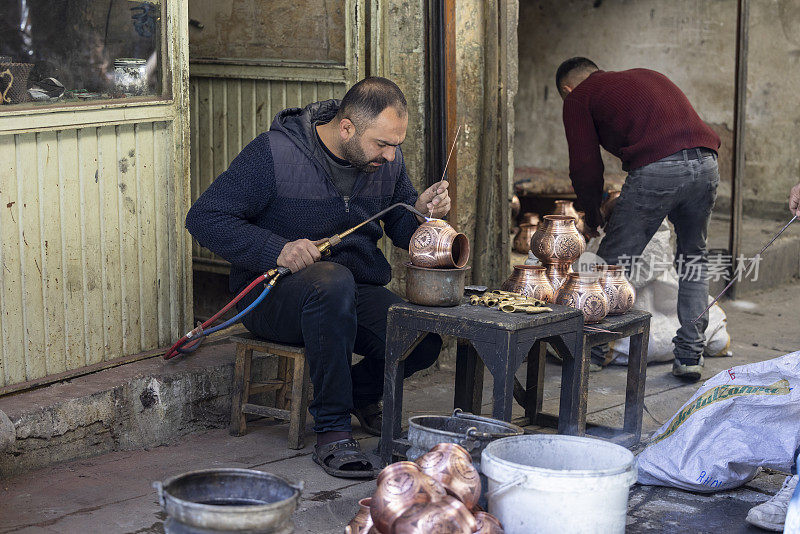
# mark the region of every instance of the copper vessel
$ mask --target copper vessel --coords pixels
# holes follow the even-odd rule
[[[433,491],[434,485],[427,480],[430,477],[422,472],[419,466],[412,462],[402,461],[391,464],[382,470],[377,479],[377,487],[372,497],[370,508],[370,514],[374,524],[379,531],[386,533],[392,532],[392,526],[395,520],[413,504],[431,502],[434,498],[440,499],[443,493],[439,490]]]
[[[581,234],[584,232],[584,221],[582,216],[582,212],[576,210],[572,201],[564,200],[556,200],[554,209],[551,215],[563,215],[575,218],[576,222],[576,227]]]
[[[404,512],[395,522],[392,530],[393,534],[472,534],[477,526],[477,522],[473,515],[468,511],[464,504],[450,496],[439,501],[423,504],[416,504]]]
[[[490,514],[482,511],[475,513],[475,517],[477,525],[475,532],[477,534],[503,534],[504,532],[502,525],[498,519]]]
[[[587,244],[575,225],[575,218],[562,215],[546,215],[539,225],[531,240],[531,252],[546,266],[553,264],[570,265],[576,261],[584,251]]]
[[[416,460],[422,471],[440,483],[448,493],[454,496],[466,505],[468,509],[472,509],[478,502],[481,492],[481,483],[479,473],[472,463],[469,453],[457,444],[449,443],[441,443]]]
[[[601,280],[601,286],[606,294],[608,301],[608,315],[620,315],[628,312],[634,305],[636,294],[635,289],[631,283],[626,279],[624,268],[618,265],[608,265],[606,269],[605,273]]]
[[[510,209],[511,213],[512,221],[517,217],[520,211],[521,207],[520,198],[515,194],[513,194],[510,203]]]
[[[603,218],[607,221],[610,217],[616,205],[617,200],[621,193],[621,190],[614,189],[608,191],[608,198],[601,204],[600,209],[601,214]]]
[[[411,263],[419,267],[434,268],[463,268],[469,260],[470,250],[469,241],[465,234],[458,232],[444,220],[438,219],[429,219],[418,228],[411,237],[409,248]]]
[[[563,283],[566,279],[569,273],[574,272],[570,264],[561,265],[563,264],[550,264],[545,266],[545,273],[547,278],[553,287],[556,294]]]
[[[406,285],[406,297],[410,302],[424,306],[444,307],[461,305],[463,299],[466,281],[466,275],[470,267],[466,267],[458,269],[434,268],[427,268],[416,266],[410,263],[406,263],[407,270]]]
[[[520,225],[519,230],[513,241],[513,250],[521,254],[526,254],[529,252],[531,239],[538,226],[534,224],[525,223]]]
[[[501,290],[517,293],[553,304],[555,298],[555,289],[546,274],[545,268],[541,266],[523,265],[517,265],[509,278],[501,285]]]
[[[525,224],[539,225],[540,219],[538,214],[531,212],[526,212],[521,215],[519,222],[520,222],[520,225]]]
[[[566,280],[559,289],[556,298],[556,303],[572,307],[581,310],[584,315],[584,322],[588,324],[600,322],[608,314],[608,300],[600,284],[600,276],[596,274],[569,273]]]
[[[345,534],[367,534],[373,526],[373,521],[370,514],[371,497],[359,500],[359,510],[355,516],[345,528]]]

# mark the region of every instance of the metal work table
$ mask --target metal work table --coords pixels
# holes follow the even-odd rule
[[[392,305],[388,313],[383,408],[383,422],[380,449],[381,460],[386,463],[391,461],[393,455],[404,455],[409,443],[401,438],[404,360],[428,332],[452,336],[459,339],[454,400],[454,406],[480,414],[480,396],[484,364],[494,377],[492,417],[506,421],[511,419],[515,374],[531,350],[543,352],[544,342],[552,344],[569,363],[563,366],[562,382],[576,386],[562,388],[560,407],[559,432],[576,434],[581,424],[579,417],[581,402],[585,409],[585,388],[588,359],[584,358],[583,315],[576,309],[552,304],[553,312],[538,314],[511,314],[480,306],[463,305],[450,308],[423,307],[408,303]],[[579,384],[584,384],[583,399],[580,391]]]

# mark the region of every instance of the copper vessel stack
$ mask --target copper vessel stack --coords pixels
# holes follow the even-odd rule
[[[619,266],[598,265],[595,271],[586,273],[573,273],[572,264],[580,258],[586,247],[582,217],[569,201],[557,201],[554,214],[544,216],[537,226],[530,239],[530,250],[541,262],[542,266],[518,265],[501,289],[552,303],[570,306],[582,310],[586,324],[598,323],[608,315],[620,315],[629,311],[633,306],[635,299],[635,290],[625,277],[624,270]],[[515,250],[520,251],[519,239],[526,225],[522,224],[515,243]]]
[[[452,443],[440,443],[414,462],[404,461],[393,463],[382,470],[377,479],[377,488],[372,497],[359,501],[359,511],[345,529],[345,534],[426,534],[434,532],[444,534],[500,534],[504,531],[498,519],[479,509],[477,504],[481,494],[481,483],[479,475],[468,452],[459,445]]]
[[[470,250],[469,241],[465,234],[458,232],[443,219],[427,219],[412,235],[409,246],[410,261],[407,265],[406,296],[412,303],[428,306],[454,306],[460,304],[463,297]]]

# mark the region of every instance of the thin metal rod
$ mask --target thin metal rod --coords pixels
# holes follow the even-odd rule
[[[750,267],[752,268],[755,263],[769,246],[799,217],[796,214],[762,249],[752,260]],[[699,320],[722,296],[733,284],[737,280],[732,272],[730,281],[728,284],[714,299],[697,318],[694,319],[693,323]]]
[[[441,178],[437,183],[437,191],[439,186],[444,179],[446,175],[447,169],[454,149],[456,145],[459,134],[461,129],[461,125],[459,125],[456,132],[454,136],[453,142],[446,161]],[[432,218],[432,207],[430,211],[430,215]]]
[[[402,207],[417,215],[427,220],[427,217],[410,205],[405,203],[396,203],[381,211],[355,226],[337,235],[340,238],[344,238],[365,225],[384,215],[395,208]]]

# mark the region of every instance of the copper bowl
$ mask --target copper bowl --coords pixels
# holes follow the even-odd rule
[[[556,304],[569,306],[581,310],[584,315],[584,322],[588,324],[600,322],[608,314],[608,302],[607,297],[600,284],[600,276],[596,274],[569,273],[566,280],[559,289],[556,298]]]
[[[393,534],[472,534],[477,526],[477,521],[463,503],[450,496],[447,496],[443,499],[436,502],[414,505],[404,512],[395,522],[392,530]]]
[[[474,508],[480,498],[481,492],[481,486],[480,475],[472,463],[469,453],[457,444],[449,443],[441,443],[416,460],[422,471],[440,483],[449,494],[459,499],[470,510]]]
[[[463,268],[468,263],[470,252],[469,241],[465,234],[458,232],[444,220],[438,219],[430,219],[423,223],[413,234],[410,241],[409,248],[411,263],[416,266],[430,268]]]
[[[531,240],[530,248],[533,253],[545,266],[555,264],[570,265],[576,261],[584,251],[586,244],[585,240],[575,225],[575,218],[562,215],[547,215],[539,225]]]
[[[403,461],[391,464],[382,470],[377,479],[377,487],[372,497],[370,508],[370,514],[375,526],[380,531],[386,533],[392,532],[392,526],[396,519],[412,505],[420,503],[427,503],[442,497],[441,489],[434,491],[435,485],[428,481],[428,476],[423,473],[418,465],[412,462]]]
[[[555,289],[546,274],[546,270],[543,266],[525,265],[516,265],[512,274],[501,286],[501,290],[517,293],[553,304],[555,298]]]
[[[406,298],[411,302],[418,305],[440,307],[456,306],[462,303],[466,281],[466,275],[470,267],[454,269],[432,268],[420,267],[406,262],[407,271],[406,282]]]
[[[604,275],[601,280],[601,286],[606,294],[608,301],[608,315],[620,315],[628,312],[634,305],[636,296],[635,287],[626,279],[624,268],[618,265],[610,265],[606,267]]]
[[[521,254],[526,254],[529,252],[531,239],[538,226],[534,224],[525,223],[520,225],[519,230],[513,241],[513,250]]]
[[[345,528],[345,534],[367,534],[373,526],[373,521],[370,514],[371,498],[367,498],[359,500],[359,509],[355,516]]]
[[[499,520],[491,514],[482,511],[475,513],[475,517],[477,525],[475,532],[475,534],[503,534],[504,530]]]

